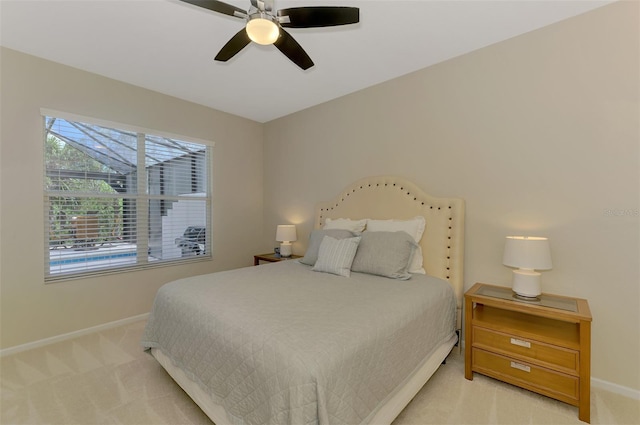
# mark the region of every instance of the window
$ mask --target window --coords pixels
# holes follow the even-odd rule
[[[44,188],[45,222],[45,281],[49,282],[57,280],[160,265],[211,258],[211,206],[210,183],[211,145],[189,142],[162,135],[118,125],[103,125],[46,114],[44,118],[45,168]]]

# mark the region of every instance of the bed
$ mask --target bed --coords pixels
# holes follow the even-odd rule
[[[321,241],[317,258],[310,264],[292,260],[182,279],[165,285],[159,290],[141,342],[184,390],[216,424],[390,424],[441,364],[457,342],[463,286],[464,203],[461,199],[431,197],[407,180],[397,177],[381,176],[363,179],[351,184],[334,200],[317,204],[313,237],[320,235]],[[352,223],[367,218],[372,230],[377,224],[382,230],[424,216],[424,230],[421,238],[415,242],[403,232],[365,230],[343,238],[327,237],[330,228],[348,217]],[[373,252],[371,268],[401,256],[409,244],[411,253],[420,252],[425,274],[393,272],[392,277],[368,268],[367,261],[357,262],[367,253]],[[326,263],[329,242],[341,247],[359,243],[356,256],[345,276],[322,270],[320,263]],[[371,250],[381,239],[389,248],[398,246],[380,261],[379,251]]]

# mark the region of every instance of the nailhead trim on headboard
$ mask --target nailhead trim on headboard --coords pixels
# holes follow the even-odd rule
[[[458,305],[462,306],[463,284],[464,225],[464,200],[457,198],[437,198],[426,193],[413,183],[403,178],[395,176],[379,176],[362,179],[346,187],[341,194],[332,201],[320,203],[317,207],[315,228],[321,228],[327,218],[339,218],[348,203],[347,211],[357,210],[356,216],[344,217],[353,219],[370,218],[393,218],[406,219],[418,215],[423,215],[427,221],[425,235],[420,244],[423,248],[425,259],[425,267],[428,273],[448,280],[458,296]],[[403,211],[402,216],[394,217],[371,217],[365,206],[360,210],[359,201],[365,198],[372,199],[368,191],[386,189],[402,194],[400,198],[392,196],[398,202],[387,209]],[[427,234],[437,239],[428,241],[424,240]],[[375,196],[379,195],[384,198],[386,192],[376,192]],[[362,199],[358,196],[361,191],[365,195]],[[401,200],[407,200],[408,204]]]
[[[345,196],[348,197],[359,189],[361,190],[372,187],[371,183],[365,185],[361,185],[357,188],[353,188],[347,191],[344,195],[340,197],[340,201],[335,203],[335,206],[328,208],[320,208],[320,227],[324,226],[324,216],[323,212],[327,211],[332,211],[340,206],[340,202],[345,202]],[[404,186],[392,182],[392,187],[396,187],[400,190],[404,192],[405,190]],[[450,243],[447,247],[447,254],[446,259],[450,260],[451,256],[450,252],[451,248]],[[419,201],[417,196],[413,196],[413,201],[419,202],[421,206],[425,206],[425,201]],[[447,237],[451,241],[451,233],[452,225],[448,226],[449,233]],[[450,266],[449,261],[447,261],[446,271],[450,271]],[[411,191],[406,191],[406,195],[411,196]],[[452,206],[448,205],[447,207],[450,212],[452,210]],[[376,183],[374,187],[379,187],[381,183]],[[434,205],[429,205],[429,209],[434,209]],[[436,206],[437,210],[441,210],[442,206]],[[388,187],[389,183],[384,183],[384,187]],[[445,279],[449,280],[450,278],[448,273]],[[451,222],[453,219],[450,215],[448,219]]]

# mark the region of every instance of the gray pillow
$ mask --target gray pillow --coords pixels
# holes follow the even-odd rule
[[[360,243],[351,267],[351,271],[378,275],[401,280],[406,280],[411,278],[409,271],[410,261],[417,246],[412,236],[403,231],[392,232],[380,231],[366,231],[362,233]]]
[[[360,239],[360,237],[345,238],[341,239],[336,239],[329,236],[324,236],[320,245],[318,259],[312,269],[314,271],[336,274],[340,276],[349,277],[351,272],[351,266],[357,250]]]
[[[319,248],[324,236],[329,236],[338,239],[350,238],[356,235],[352,232],[344,229],[319,229],[312,232],[309,239],[309,243],[305,255],[299,262],[311,266],[315,265],[318,258]]]

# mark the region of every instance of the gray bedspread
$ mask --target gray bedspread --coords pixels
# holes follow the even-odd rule
[[[456,301],[451,287],[441,279],[416,274],[410,280],[401,281],[354,272],[349,278],[311,271],[310,267],[292,260],[183,279],[165,285],[159,290],[142,339],[144,348],[160,348],[166,356],[211,395],[214,401],[224,407],[232,424],[364,424],[422,363],[426,356],[455,332]]]

